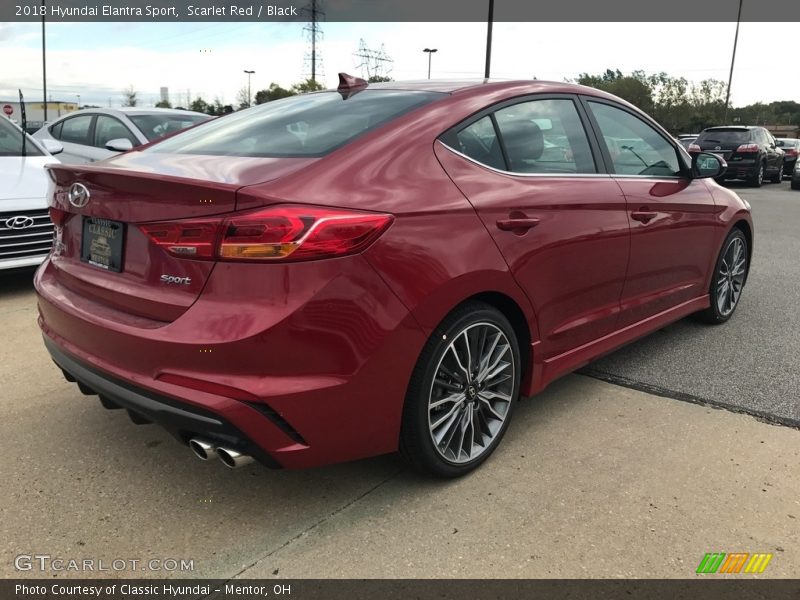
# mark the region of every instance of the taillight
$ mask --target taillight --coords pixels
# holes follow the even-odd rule
[[[799,150],[791,148],[793,149],[788,149],[785,151],[786,155],[791,156],[796,156],[798,155],[798,151]]]
[[[756,153],[760,150],[758,144],[752,143],[746,143],[748,144],[743,144],[738,147],[736,151],[738,153]]]
[[[273,260],[309,260],[334,257],[360,252],[371,244],[393,221],[392,215],[326,208],[282,205],[223,219],[208,219],[139,225],[152,241],[173,255],[183,258],[256,261]]]
[[[691,143],[688,147],[688,152],[692,153],[695,152],[700,152],[702,151],[701,147],[697,144]]]

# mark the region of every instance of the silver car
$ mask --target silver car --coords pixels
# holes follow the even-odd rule
[[[102,160],[180,130],[210,119],[209,115],[197,112],[170,109],[126,107],[118,109],[91,108],[69,113],[46,125],[36,132],[33,137],[39,140],[53,140],[58,142],[65,148],[59,157],[62,163],[77,164]]]

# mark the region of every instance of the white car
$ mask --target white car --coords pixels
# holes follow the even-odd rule
[[[61,162],[69,164],[78,164],[102,160],[180,130],[210,119],[210,115],[198,112],[170,109],[125,107],[117,109],[88,108],[67,114],[44,126],[34,134],[34,138],[41,140],[49,139],[60,142],[64,148],[63,154],[60,158]]]
[[[51,155],[62,151],[61,145],[54,141],[36,141],[25,135],[25,148],[23,156],[23,131],[5,117],[0,116],[0,270],[35,266],[43,262],[50,250],[53,238],[53,227],[48,214],[47,194],[49,179],[44,165],[60,162]]]

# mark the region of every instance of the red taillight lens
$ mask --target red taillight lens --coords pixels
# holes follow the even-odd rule
[[[741,153],[756,153],[760,150],[758,144],[752,143],[742,144],[737,148],[736,152]]]
[[[798,154],[798,150],[796,149],[790,148],[785,151],[786,155],[791,156],[797,156]]]
[[[48,211],[50,219],[54,225],[59,227],[63,227],[66,223],[73,215],[70,213],[61,209],[53,207],[49,207]]]
[[[393,217],[389,215],[318,207],[288,206],[284,205],[222,219],[210,219],[147,224],[139,226],[153,241],[173,255],[184,258],[258,261],[269,260],[309,260],[334,257],[360,252],[368,246],[391,224]]]
[[[701,147],[697,144],[691,143],[688,147],[688,152],[692,153],[696,152],[700,152],[702,151]]]
[[[138,226],[155,243],[173,255],[185,258],[211,259],[215,257],[216,244],[221,226],[221,221],[217,219],[206,219],[195,221],[182,221],[146,224]]]

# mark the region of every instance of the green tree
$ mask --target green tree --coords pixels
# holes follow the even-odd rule
[[[123,101],[122,106],[130,107],[134,107],[138,105],[137,92],[131,84],[129,87],[122,91]]]
[[[172,107],[171,103],[167,100],[161,100],[155,104],[155,107],[162,108],[172,108]]]
[[[189,106],[189,110],[204,113],[208,113],[209,104],[199,96],[193,100]]]
[[[268,89],[258,91],[255,95],[255,104],[259,104],[295,95],[297,93],[289,89],[285,89],[278,84],[273,82],[270,85]]]
[[[390,82],[394,80],[390,77],[377,75],[373,75],[368,78],[368,83],[373,83]]]
[[[301,94],[306,93],[323,90],[325,87],[314,79],[310,78],[304,81],[293,85],[291,89],[297,94]]]

